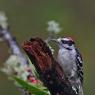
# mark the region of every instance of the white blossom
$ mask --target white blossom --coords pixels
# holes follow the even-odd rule
[[[11,55],[8,59],[4,64],[4,68],[2,68],[2,71],[6,73],[7,75],[11,76],[15,74],[16,73],[18,77],[24,80],[27,80],[27,75],[28,77],[29,73],[26,69],[29,67],[26,65],[24,65],[20,59],[20,57],[16,55]]]
[[[51,20],[53,21],[50,21],[47,23],[48,25],[47,31],[52,32],[56,33],[55,34],[59,33],[62,29],[59,27],[59,23],[55,22],[57,21]]]
[[[14,70],[13,72],[14,68],[14,66],[15,68],[18,62],[18,59],[16,55],[11,55],[8,59],[4,64],[4,69],[3,67],[2,71],[9,75],[13,74]]]
[[[21,79],[25,80],[26,82],[27,78],[27,77],[29,74],[30,73],[24,70],[24,72],[20,75]]]
[[[2,27],[2,28],[6,29],[8,25],[7,20],[7,18],[4,12],[0,12],[0,24]]]

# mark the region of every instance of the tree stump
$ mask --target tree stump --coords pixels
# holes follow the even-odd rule
[[[25,51],[28,55],[30,59],[34,65],[38,73],[39,73],[40,79],[49,90],[51,94],[52,95],[76,95],[74,91],[73,91],[71,86],[69,82],[68,83],[68,78],[67,80],[63,70],[62,69],[58,63],[58,61],[57,63],[53,57],[52,53],[48,46],[42,39],[38,38],[33,38],[28,41],[24,42],[23,46],[22,46]]]

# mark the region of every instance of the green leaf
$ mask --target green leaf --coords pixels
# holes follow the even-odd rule
[[[35,67],[32,63],[28,56],[27,57],[29,63],[29,67],[31,67],[32,72],[36,78],[37,77],[39,80],[39,74],[37,72]]]
[[[40,89],[40,87],[35,86],[37,85],[29,84],[29,83],[25,81],[20,79],[21,78],[15,77],[14,78],[23,88],[36,95],[49,95],[51,94],[47,91]]]

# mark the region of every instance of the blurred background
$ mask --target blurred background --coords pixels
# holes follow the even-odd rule
[[[24,41],[30,39],[31,37],[35,37],[38,36],[44,39],[46,38],[48,33],[47,32],[46,30],[47,26],[47,22],[51,20],[55,20],[60,23],[60,25],[63,29],[60,33],[59,35],[62,36],[70,36],[74,38],[77,43],[77,44],[80,49],[83,56],[84,62],[84,95],[91,95],[91,94],[95,95],[95,90],[94,92],[95,86],[95,77],[94,70],[95,66],[94,62],[95,52],[95,10],[95,2],[91,0],[90,1],[88,0],[0,0],[0,11],[4,11],[7,15],[9,19],[8,20],[9,23],[11,27],[11,32],[17,39],[19,44],[21,45],[23,42]],[[16,88],[12,82],[7,79],[6,75],[0,72],[0,95],[20,95],[17,88]],[[8,52],[8,48],[5,43],[0,43],[0,67],[1,67],[9,55]]]

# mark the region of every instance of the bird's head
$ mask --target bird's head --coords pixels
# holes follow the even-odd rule
[[[66,48],[64,49],[70,50],[74,49],[75,44],[74,40],[70,37],[63,37],[65,38],[51,39],[56,42],[57,42],[59,47],[62,48]]]

